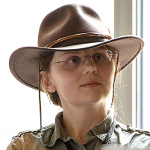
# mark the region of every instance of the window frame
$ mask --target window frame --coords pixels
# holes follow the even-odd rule
[[[132,63],[132,64],[122,71],[121,79],[121,83],[122,87],[117,90],[118,97],[115,101],[120,101],[118,106],[118,102],[117,103],[116,105],[118,117],[116,118],[123,123],[127,124],[131,124],[134,127],[143,128],[143,54],[141,53]],[[125,35],[133,35],[141,37],[143,37],[143,0],[125,0],[127,1],[114,0],[114,37],[117,37]]]

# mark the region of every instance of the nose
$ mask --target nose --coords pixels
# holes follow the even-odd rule
[[[83,65],[83,73],[84,75],[91,74],[96,74],[97,72],[97,68],[94,62],[92,57],[90,56],[85,58],[84,57],[85,61]]]

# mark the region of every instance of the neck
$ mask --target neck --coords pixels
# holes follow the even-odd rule
[[[77,107],[73,106],[71,107],[69,106],[66,110],[64,107],[63,116],[63,123],[65,130],[67,133],[69,135],[76,139],[76,140],[82,144],[85,144],[87,142],[86,139],[86,133],[93,127],[100,122],[106,117],[107,113],[107,109],[102,106],[97,106],[93,105],[95,106],[81,107]]]

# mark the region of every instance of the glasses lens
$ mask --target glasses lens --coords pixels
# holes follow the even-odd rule
[[[78,56],[72,56],[67,59],[68,60],[63,61],[62,65],[63,69],[68,70],[73,70],[77,69],[80,65],[81,61],[81,58]]]
[[[103,50],[99,51],[99,52],[94,54],[93,57],[93,59],[95,63],[96,64],[100,66],[101,65],[103,65],[110,62],[112,58],[112,52],[107,50]]]

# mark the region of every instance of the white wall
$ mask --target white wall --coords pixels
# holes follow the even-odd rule
[[[132,124],[132,65],[131,65],[124,70],[123,71],[121,75],[121,84],[117,85],[118,88],[116,92],[117,92],[118,96],[115,101],[117,113],[118,115],[117,119],[123,123],[130,124]],[[114,9],[114,37],[117,37],[125,35],[132,35],[132,0],[115,0]]]

